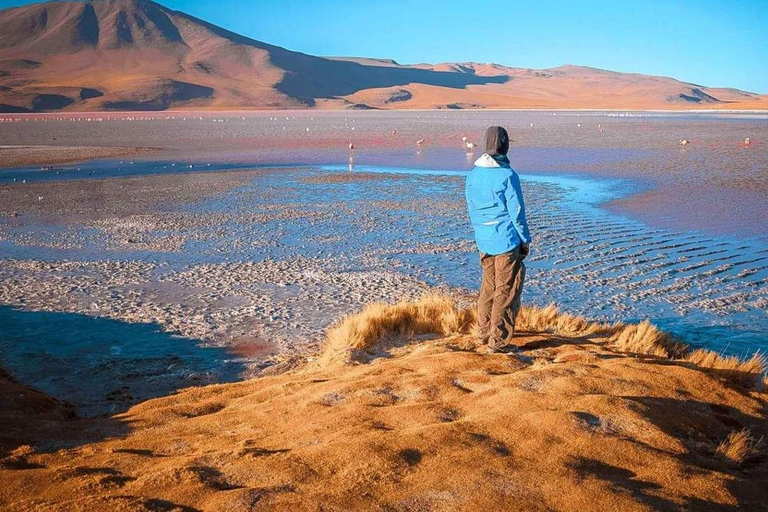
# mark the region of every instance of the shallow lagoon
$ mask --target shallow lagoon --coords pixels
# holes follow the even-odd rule
[[[480,274],[463,203],[463,174],[476,156],[448,147],[443,146],[416,150],[386,144],[357,150],[351,159],[346,149],[287,148],[284,152],[203,149],[156,160],[118,161],[56,167],[51,171],[21,169],[0,171],[0,179],[16,200],[20,218],[5,216],[0,225],[0,301],[34,311],[57,311],[112,319],[128,333],[135,322],[152,322],[165,358],[178,345],[161,336],[166,330],[191,347],[209,347],[190,355],[180,350],[180,382],[158,381],[157,388],[170,392],[192,374],[211,382],[256,373],[265,357],[276,352],[310,353],[320,344],[324,327],[368,301],[408,299],[435,288],[462,296],[476,290]],[[653,178],[647,161],[634,176],[625,168],[635,161],[652,160],[654,152],[671,151],[678,165],[692,157],[677,148],[515,148],[513,162],[521,170],[535,242],[531,256],[524,301],[541,306],[553,302],[567,311],[606,321],[650,319],[688,342],[742,355],[768,347],[768,241],[758,225],[742,233],[723,233],[719,225],[688,229],[677,218],[656,222],[612,205],[672,182],[674,177]],[[2,365],[45,390],[55,390],[89,410],[108,411],[115,405],[104,401],[103,385],[95,398],[67,392],[63,383],[72,378],[71,366],[87,368],[94,363],[82,354],[82,346],[33,329],[20,330],[18,313],[4,315],[3,328],[14,343],[4,343]],[[159,174],[180,182],[203,173],[211,180],[234,180],[222,192],[179,203],[160,199],[129,212],[105,213],[118,177],[140,177],[135,188],[128,188],[126,199],[151,192]],[[46,209],[55,186],[74,180],[98,191],[85,213],[68,218],[66,205]],[[67,354],[49,353],[70,362],[44,375],[23,371],[30,345],[43,352],[42,338]],[[101,355],[116,368],[130,368],[134,378],[149,378],[158,370],[131,351]],[[762,176],[753,152],[745,157],[750,169],[737,172],[743,176]],[[716,174],[704,172],[703,187],[716,182]],[[361,132],[372,130],[367,117],[360,117]],[[140,400],[146,391],[129,389],[125,392]],[[234,169],[256,169],[232,178]],[[760,197],[746,211],[766,205]],[[136,338],[155,344],[150,334]]]

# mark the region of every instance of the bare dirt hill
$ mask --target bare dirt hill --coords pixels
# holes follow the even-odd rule
[[[764,96],[732,89],[712,89],[667,78],[605,71],[573,66],[539,70],[506,67],[494,64],[458,63],[403,65],[387,59],[325,58],[303,54],[247,38],[148,0],[94,0],[85,2],[48,2],[0,11],[0,112],[198,109],[373,108],[654,108],[679,109],[698,108],[761,109],[768,105]]]

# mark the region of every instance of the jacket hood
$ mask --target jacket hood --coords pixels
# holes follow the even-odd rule
[[[507,157],[502,155],[492,156],[489,153],[485,153],[476,160],[474,164],[476,167],[491,168],[499,168],[504,167],[509,168],[510,166],[509,161]]]

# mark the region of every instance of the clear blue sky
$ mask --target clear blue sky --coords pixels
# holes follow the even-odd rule
[[[768,94],[768,0],[642,0],[630,1],[570,0],[498,1],[476,0],[326,0],[322,1],[282,0],[160,0],[163,5],[188,13],[255,39],[311,54],[392,58],[402,63],[460,61],[494,62],[512,66],[543,68],[569,63],[622,71],[665,75],[708,86],[730,86]],[[0,8],[33,2],[21,0],[0,0]]]

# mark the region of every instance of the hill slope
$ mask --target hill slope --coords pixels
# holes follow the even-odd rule
[[[671,79],[570,66],[546,70],[510,68],[493,64],[461,63],[402,65],[390,60],[315,57],[246,38],[183,13],[169,9],[148,0],[96,0],[85,2],[49,2],[0,11],[0,111],[11,112],[73,110],[141,110],[254,108],[454,108],[477,107],[610,108],[766,108],[766,97],[731,89],[712,89]]]
[[[107,418],[47,420],[45,430],[27,416],[14,418],[31,426],[20,429],[6,413],[1,424],[4,431],[24,434],[21,447],[8,437],[0,447],[0,506],[5,510],[524,510],[584,511],[599,506],[607,510],[764,510],[768,503],[764,484],[768,471],[760,446],[742,435],[748,429],[755,440],[766,433],[767,394],[759,390],[763,376],[735,370],[713,370],[704,359],[675,360],[636,352],[667,352],[662,336],[651,325],[601,326],[546,310],[525,309],[520,323],[531,331],[517,338],[523,349],[520,356],[476,354],[466,333],[466,315],[442,301],[427,300],[420,303],[371,307],[332,330],[324,356],[295,371],[238,383],[192,389],[137,405],[126,413]],[[421,333],[421,342],[402,335],[407,331]]]

